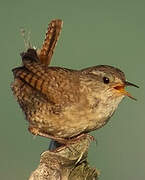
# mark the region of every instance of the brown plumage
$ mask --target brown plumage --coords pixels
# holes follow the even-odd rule
[[[47,30],[45,39],[41,49],[37,51],[37,54],[42,64],[49,65],[53,54],[53,51],[55,47],[62,28],[63,23],[62,20],[58,19],[54,20],[52,20],[48,27],[48,30]]]
[[[133,98],[124,88],[129,85],[139,87],[131,83],[126,82],[124,73],[118,69],[111,66],[103,65],[96,66],[80,70],[73,70],[60,67],[55,67],[47,66],[51,60],[50,55],[48,59],[47,58],[49,51],[53,52],[54,45],[49,48],[49,44],[55,44],[57,40],[57,36],[54,37],[51,43],[45,44],[42,49],[47,46],[47,52],[46,57],[41,59],[43,53],[39,53],[34,49],[28,49],[27,52],[21,54],[23,65],[20,67],[13,69],[14,81],[12,84],[12,90],[26,116],[29,123],[29,131],[33,134],[52,138],[62,143],[65,139],[72,138],[81,134],[89,132],[99,128],[106,124],[115,111],[120,102],[126,95]],[[48,38],[49,34],[46,35]],[[52,31],[48,28],[50,32]]]

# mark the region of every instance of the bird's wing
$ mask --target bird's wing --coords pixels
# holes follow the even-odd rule
[[[71,102],[75,102],[78,100],[79,86],[79,76],[77,72],[77,71],[72,72],[72,71],[67,69],[56,67],[47,67],[44,65],[37,62],[27,62],[28,63],[24,63],[24,66],[13,69],[14,77],[17,78],[21,79],[22,81],[26,83],[33,88],[33,89],[38,91],[44,95],[49,99],[49,101],[54,103],[55,104],[61,104],[65,103],[66,104]]]

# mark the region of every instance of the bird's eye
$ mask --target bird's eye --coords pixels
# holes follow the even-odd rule
[[[103,77],[103,82],[106,84],[108,84],[110,81],[108,77]]]

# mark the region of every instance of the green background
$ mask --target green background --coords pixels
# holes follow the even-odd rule
[[[35,47],[40,47],[43,41],[48,22],[55,18],[59,18],[63,20],[64,24],[61,36],[53,57],[52,65],[77,69],[100,64],[106,64],[116,66],[124,71],[128,80],[139,85],[141,89],[129,88],[127,89],[139,100],[136,102],[128,98],[125,98],[108,124],[103,128],[93,133],[98,142],[97,146],[93,142],[89,152],[89,161],[91,165],[99,169],[101,172],[100,180],[145,180],[145,119],[144,115],[145,111],[145,21],[145,0],[135,0],[71,0],[19,0],[5,1],[1,0],[0,3],[0,180],[23,180],[27,179],[32,171],[37,167],[41,153],[48,148],[49,141],[45,138],[39,137],[34,138],[27,130],[27,123],[16,101],[13,96],[10,88],[10,84],[13,80],[11,69],[21,64],[21,59],[19,54],[25,49],[23,39],[20,33],[20,28],[22,27],[31,32],[31,42]]]

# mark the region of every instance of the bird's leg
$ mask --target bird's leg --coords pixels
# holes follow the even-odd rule
[[[46,134],[48,133],[42,132],[41,131],[41,130],[35,127],[29,126],[28,129],[31,133],[37,136],[37,135],[51,139],[52,139],[58,142],[63,145],[64,144],[66,144],[67,139],[56,137],[55,137],[51,135]]]
[[[88,138],[89,136],[90,141],[94,141],[94,137],[88,134],[89,133],[84,133],[74,137],[65,139],[63,138],[55,137],[44,132],[40,132],[42,131],[38,128],[33,126],[29,126],[28,130],[33,134],[36,136],[38,135],[44,137],[51,139],[53,140],[51,141],[55,141],[55,143],[59,144],[58,148],[57,146],[56,149],[49,149],[52,151],[60,151],[65,148],[67,148],[71,151],[70,145],[71,146],[73,144],[78,143],[84,139]]]
[[[85,138],[87,137],[91,138],[89,139],[93,141],[95,140],[94,137],[87,133],[83,133],[78,135],[74,137],[73,137],[70,139],[68,139],[68,142],[73,143],[74,142],[75,144],[75,142]]]

